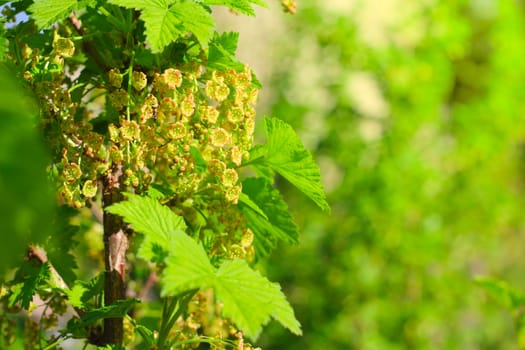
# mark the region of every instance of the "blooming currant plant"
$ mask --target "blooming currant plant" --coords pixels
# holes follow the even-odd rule
[[[278,284],[270,282],[253,268],[254,263],[268,255],[280,240],[294,244],[298,239],[297,229],[279,191],[272,186],[276,173],[292,183],[324,210],[328,210],[317,166],[289,124],[275,118],[265,118],[266,144],[254,145],[255,107],[260,84],[251,69],[235,58],[238,33],[217,33],[212,15],[213,6],[225,6],[240,14],[254,15],[253,5],[266,6],[263,0],[24,0],[5,2],[3,21],[11,24],[1,31],[0,58],[37,97],[39,109],[38,125],[52,155],[47,173],[55,185],[58,205],[53,232],[42,245],[31,245],[25,261],[11,279],[2,284],[0,324],[4,347],[17,341],[13,325],[19,318],[20,310],[25,309],[24,341],[26,348],[56,349],[65,339],[76,338],[103,349],[123,348],[154,349],[195,348],[207,343],[212,348],[251,349],[244,336],[255,342],[263,327],[272,317],[293,333],[301,334],[300,325]],[[79,229],[74,225],[86,212],[103,225],[103,272],[86,282],[75,275],[74,243]],[[147,281],[129,279],[135,269],[147,269],[149,276]],[[286,12],[295,12],[294,1],[281,2]],[[16,14],[27,12],[28,21],[16,21]]]

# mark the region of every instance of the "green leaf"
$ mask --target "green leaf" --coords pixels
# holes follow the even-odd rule
[[[151,184],[147,191],[148,197],[159,200],[159,201],[166,198],[171,197],[172,197],[176,194],[172,189],[162,186],[158,184]]]
[[[275,173],[270,166],[266,162],[267,145],[255,145],[250,151],[250,159],[248,163],[257,176],[263,177],[271,183],[273,184]]]
[[[242,205],[247,207],[265,219],[268,220],[268,218],[264,212],[256,203],[252,201],[248,195],[246,193],[242,192],[239,197],[239,203]]]
[[[151,1],[152,5],[143,10],[140,18],[144,21],[146,30],[145,31],[148,43],[154,53],[161,52],[163,48],[180,37],[184,33],[183,29],[175,15],[171,12],[167,6],[160,6],[156,7],[152,4],[159,2],[165,2],[163,1]]]
[[[26,95],[26,91],[5,65],[0,64],[0,215],[0,232],[9,237],[0,244],[0,277],[8,269],[21,263],[29,243],[40,243],[44,241],[51,227],[49,218],[53,216],[55,205],[55,195],[52,191],[53,186],[49,183],[46,170],[49,160],[48,149],[42,140],[39,130],[34,126],[38,124],[34,117],[39,114],[34,107],[37,103]]]
[[[83,298],[84,294],[88,291],[87,287],[82,283],[81,282],[83,281],[77,281],[71,289],[66,291],[66,294],[68,298],[70,305],[71,305],[76,308],[84,308],[87,306],[84,301]]]
[[[77,7],[78,1],[76,0],[34,0],[34,2],[28,9],[32,16],[35,20],[35,22],[40,29],[47,27],[57,21],[61,20],[65,18]]]
[[[177,3],[170,8],[170,12],[181,22],[184,31],[191,31],[197,39],[199,43],[203,48],[207,47],[215,29],[215,22],[211,14],[198,4],[192,2],[187,1],[183,2]]]
[[[150,50],[143,47],[138,47],[137,50],[136,58],[135,59],[137,64],[146,68],[151,68],[155,67],[156,61],[156,57]]]
[[[254,339],[259,335],[263,325],[272,317],[296,334],[301,334],[300,326],[294,315],[293,311],[277,284],[271,283],[257,272],[253,271],[244,260],[225,261],[217,270],[211,265],[203,247],[190,237],[181,233],[172,241],[171,254],[166,260],[166,265],[162,278],[162,296],[168,296],[177,295],[197,288],[203,290],[213,288],[217,296],[224,304],[223,311],[225,316],[229,317],[242,329],[245,334]]]
[[[68,323],[67,332],[73,333],[77,330],[94,324],[98,321],[102,319],[109,318],[119,318],[125,316],[127,313],[135,304],[140,303],[140,300],[136,299],[127,299],[125,300],[119,300],[112,304],[104,307],[89,311],[81,316],[80,320],[71,319]]]
[[[147,41],[154,53],[160,52],[169,44],[175,41],[187,32],[192,32],[202,46],[206,48],[215,28],[215,23],[211,15],[200,5],[196,3],[188,1],[173,3],[173,1],[165,0],[110,0],[109,2],[113,4],[142,11],[140,18],[145,22]]]
[[[171,295],[176,295],[197,288],[205,289],[211,287],[210,282],[212,281],[215,270],[209,260],[203,247],[188,235],[181,233],[171,242],[170,249],[171,254],[166,261],[166,267],[163,273],[163,279],[162,296]]]
[[[287,301],[278,284],[270,282],[258,272],[251,269],[244,260],[237,259],[230,261],[225,261],[217,271],[215,289],[217,296],[224,304],[223,309],[224,315],[231,318],[251,339],[257,339],[263,327],[272,317],[293,333],[298,335],[302,334],[299,322],[295,318],[293,310]]]
[[[235,57],[238,44],[239,33],[235,32],[225,32],[221,34],[216,33],[213,42],[216,44],[220,45],[223,50],[229,55],[233,58]]]
[[[149,189],[148,187],[147,193],[148,197],[149,197],[156,200],[162,200],[164,197],[164,193],[158,189],[154,187],[150,187]]]
[[[224,70],[232,68],[236,70],[242,70],[245,66],[236,59],[236,52],[239,34],[235,32],[228,32],[220,35],[216,33],[209,46],[208,55],[208,65],[213,68]]]
[[[135,326],[135,332],[139,333],[141,336],[146,342],[148,346],[151,346],[155,344],[155,340],[154,333],[148,328],[142,325],[138,324],[136,325]]]
[[[76,279],[76,275],[74,271],[77,267],[75,259],[71,251],[77,244],[75,236],[78,231],[79,227],[71,225],[70,222],[73,216],[77,214],[76,210],[65,205],[58,208],[55,217],[52,228],[52,232],[48,237],[44,245],[45,250],[47,254],[48,259],[55,268],[66,284],[71,285]]]
[[[103,290],[103,274],[99,274],[88,282],[77,280],[73,286],[70,290],[66,290],[65,292],[68,297],[69,302],[72,306],[77,308],[84,309],[89,307],[88,301],[95,296],[101,294]]]
[[[207,5],[216,5],[225,6],[237,12],[247,15],[251,16],[255,16],[255,12],[251,4],[255,4],[263,7],[267,7],[267,5],[264,1],[260,0],[204,0],[203,3]]]
[[[298,243],[298,229],[289,213],[288,208],[285,202],[278,191],[272,187],[270,183],[263,178],[248,178],[243,181],[242,185],[243,191],[250,199],[265,215],[263,216],[251,205],[241,200],[240,205],[240,209],[247,219],[249,226],[255,234],[255,249],[259,257],[263,257],[269,254],[273,249],[279,240],[289,243]]]
[[[509,286],[506,282],[495,279],[488,277],[479,277],[475,279],[475,282],[488,292],[496,301],[504,307],[510,310],[514,310],[522,307],[525,303],[525,294]]]
[[[162,275],[162,296],[172,296],[196,289],[205,289],[214,288],[218,296],[224,303],[224,313],[228,316],[243,329],[248,336],[256,338],[264,325],[272,317],[296,334],[300,334],[300,326],[294,316],[293,311],[287,302],[278,285],[271,283],[257,272],[251,270],[245,261],[240,260],[224,262],[218,270],[213,267],[202,245],[184,233],[182,219],[156,200],[129,194],[128,201],[117,203],[107,208],[109,212],[123,216],[125,221],[131,224],[136,231],[145,234],[144,246],[149,239],[149,253],[153,255],[151,244],[156,244],[167,249],[168,255],[165,261],[166,265]],[[84,326],[90,324],[93,318],[100,318],[100,312],[91,317],[83,317],[80,324]]]
[[[22,280],[22,282],[17,284],[13,287],[13,293],[9,298],[9,305],[12,306],[19,301],[24,309],[28,309],[29,305],[37,291],[37,289],[46,283],[50,278],[50,268],[48,263],[41,264],[35,260],[29,261],[23,264],[17,272],[16,280]]]
[[[140,18],[145,24],[145,30],[147,41],[151,48],[153,53],[161,52],[163,48],[180,37],[184,33],[179,21],[170,10],[170,5],[173,1],[165,0],[109,0],[108,3],[142,11]]]
[[[144,259],[153,261],[158,259],[162,254],[161,252],[170,246],[175,237],[178,233],[184,233],[186,226],[182,217],[176,215],[167,207],[160,204],[157,200],[150,198],[131,194],[127,194],[128,200],[114,204],[105,209],[109,212],[123,217],[125,222],[131,224],[134,230],[140,233],[144,234],[144,240],[138,252],[138,256]]]
[[[276,118],[265,118],[265,122],[267,137],[267,144],[266,163],[274,170],[314,201],[323,210],[329,211],[330,209],[325,196],[321,182],[320,169],[314,161],[309,151],[307,151],[292,127],[288,124]]]

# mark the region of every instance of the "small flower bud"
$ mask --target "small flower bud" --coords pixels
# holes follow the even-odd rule
[[[82,190],[82,194],[87,198],[92,198],[96,196],[98,188],[96,182],[92,180],[87,180],[84,184]]]
[[[113,142],[119,142],[121,141],[120,137],[120,133],[118,128],[113,124],[109,124],[108,128],[108,132],[110,137],[110,140]]]
[[[211,130],[210,139],[212,145],[218,148],[219,148],[223,147],[229,143],[230,143],[230,138],[228,132],[222,128],[216,128]]]
[[[239,197],[242,190],[241,186],[234,186],[230,188],[225,192],[225,197],[227,201],[234,203],[232,204],[237,204],[238,202]]]
[[[116,88],[120,88],[122,84],[123,78],[123,77],[119,70],[115,68],[114,68],[110,70],[108,74],[109,78],[109,82],[112,87]]]
[[[195,108],[195,104],[193,94],[189,94],[181,103],[180,107],[182,115],[189,117],[193,115],[194,113]]]
[[[219,176],[221,176],[224,172],[226,169],[226,164],[221,161],[217,159],[213,159],[208,162],[208,169],[212,175]]]
[[[254,238],[254,233],[248,228],[242,233],[241,244],[244,248],[247,248],[253,244]]]
[[[132,84],[133,88],[137,91],[140,91],[144,89],[147,85],[147,77],[145,73],[137,71],[132,72]]]
[[[127,141],[138,140],[140,139],[140,128],[138,124],[134,121],[130,121],[124,120],[120,129],[121,136],[123,140]]]
[[[215,124],[217,122],[219,115],[219,111],[213,106],[202,106],[199,108],[200,116],[202,121],[206,121],[211,124]]]
[[[170,124],[168,128],[168,137],[174,140],[179,140],[183,139],[186,135],[187,134],[187,130],[185,126],[182,122],[175,122],[177,123]]]
[[[238,176],[237,172],[233,169],[226,169],[223,174],[221,178],[221,180],[222,184],[226,187],[230,187],[236,184],[238,180]]]
[[[61,57],[68,58],[72,57],[74,55],[75,49],[74,43],[68,38],[64,38],[57,36],[53,42],[53,47],[57,55]]]
[[[238,146],[232,146],[230,150],[230,156],[231,160],[235,165],[240,166],[242,162],[242,153]]]
[[[234,123],[238,123],[242,121],[244,117],[244,114],[242,109],[238,107],[233,107],[228,111],[227,116],[228,120]]]
[[[210,80],[206,82],[206,86],[205,91],[207,95],[218,102],[221,102],[227,99],[228,95],[229,97],[230,90],[227,85],[223,82],[218,82],[211,80]]]
[[[163,80],[166,85],[167,85],[169,89],[173,90],[176,88],[180,87],[182,83],[182,74],[179,70],[171,68],[167,68],[162,75]]]

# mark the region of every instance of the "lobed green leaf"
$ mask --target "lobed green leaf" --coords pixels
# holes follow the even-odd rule
[[[163,0],[109,0],[108,3],[128,8],[133,9],[142,9],[147,8],[147,7],[156,5],[162,7],[164,4],[164,6],[168,6],[168,2]]]
[[[202,47],[206,49],[215,29],[215,22],[211,14],[200,5],[193,2],[180,2],[170,7],[170,13],[180,22],[184,32],[192,32]]]
[[[169,44],[175,41],[188,32],[192,32],[202,47],[207,47],[208,43],[212,36],[215,26],[213,18],[205,8],[199,4],[191,1],[176,2],[168,0],[108,0],[112,4],[117,5],[138,10],[141,10],[141,19],[145,24],[147,41],[154,53],[160,52]]]
[[[131,194],[127,194],[128,200],[114,204],[105,209],[110,213],[122,216],[125,222],[131,224],[134,230],[140,233],[144,234],[144,240],[138,251],[138,256],[144,259],[152,261],[163,255],[159,249],[163,250],[170,246],[178,233],[184,233],[186,225],[182,217],[175,215],[168,207],[161,205],[156,199]]]
[[[236,70],[242,70],[245,66],[235,58],[237,47],[239,34],[235,32],[227,32],[220,35],[216,34],[210,42],[208,53],[208,65],[213,68],[218,69],[223,69],[223,70],[232,68]]]
[[[154,53],[161,52],[163,48],[180,37],[183,33],[183,29],[175,15],[171,12],[167,6],[154,6],[155,3],[165,1],[152,1],[150,6],[143,9],[140,18],[145,22],[145,31],[148,43]]]
[[[266,158],[266,162],[273,170],[281,175],[311,199],[322,209],[328,211],[330,210],[321,182],[320,170],[309,151],[308,152],[291,126],[280,119],[274,118],[265,118],[265,124],[267,136]]]
[[[23,280],[12,287],[12,293],[9,298],[9,306],[11,307],[19,301],[24,309],[28,309],[31,301],[36,293],[38,288],[45,284],[50,278],[50,268],[48,263],[40,264],[33,261],[28,261],[21,266],[17,272],[16,280]]]
[[[170,243],[170,254],[166,260],[166,266],[162,275],[162,296],[169,296],[178,295],[194,289],[206,290],[213,287],[217,296],[224,304],[223,312],[225,316],[229,317],[251,338],[257,338],[262,328],[272,317],[296,334],[301,334],[300,326],[295,317],[292,309],[278,285],[270,282],[256,271],[252,270],[244,260],[225,261],[218,269],[214,268],[210,262],[203,247],[193,239],[184,233],[178,233]]]
[[[223,311],[224,315],[231,318],[251,339],[257,339],[263,327],[269,320],[271,316],[293,333],[298,335],[302,334],[299,322],[295,318],[293,310],[287,301],[278,284],[270,282],[258,272],[251,269],[244,260],[237,259],[230,261],[225,261],[217,271],[215,290],[217,296],[224,304]]]
[[[88,306],[85,304],[84,297],[85,293],[88,291],[87,287],[81,282],[83,281],[78,281],[70,290],[66,290],[66,294],[70,305],[76,308],[85,308]]]
[[[77,8],[78,4],[78,0],[34,0],[33,4],[29,6],[28,10],[32,15],[35,20],[35,22],[40,29],[50,26],[52,24],[69,16],[72,11]]]
[[[244,194],[250,199],[251,203],[241,198],[239,208],[248,220],[248,224],[254,233],[256,254],[260,257],[268,255],[273,249],[278,241],[284,241],[288,243],[298,243],[298,230],[288,210],[288,206],[280,194],[278,190],[274,189],[266,179],[262,178],[248,178],[243,181],[242,186]],[[261,215],[261,210],[265,215]]]
[[[102,272],[89,281],[88,282],[80,280],[76,280],[72,288],[64,291],[67,296],[70,304],[74,307],[82,309],[86,309],[90,306],[88,303],[93,297],[102,293],[104,288],[104,280]]]
[[[184,233],[179,233],[170,244],[170,254],[166,261],[166,267],[163,272],[162,285],[162,296],[175,295],[194,289],[206,289],[211,287],[214,276],[215,269],[211,264],[203,247],[193,239]]]
[[[139,250],[139,254],[146,258],[153,259],[155,255],[154,249],[160,247],[167,251],[166,266],[162,274],[162,296],[178,295],[191,290],[213,288],[224,304],[224,314],[232,319],[249,337],[256,338],[264,325],[272,317],[296,334],[300,334],[300,326],[278,285],[272,283],[250,268],[244,260],[225,261],[217,270],[211,263],[202,245],[184,233],[185,225],[181,218],[173,213],[168,207],[162,205],[155,199],[128,194],[128,200],[114,204],[105,210],[114,214],[123,216],[124,220],[132,225],[136,231],[145,235],[144,242]],[[81,324],[85,326],[95,318],[106,317],[108,310],[104,310],[103,317],[100,312],[87,319],[82,319]],[[267,196],[255,197],[259,201],[276,198]],[[261,204],[257,203],[251,205],[253,212],[258,212],[252,208]],[[78,295],[84,294],[83,288],[79,288]],[[262,218],[266,220],[262,213],[257,213]],[[268,210],[275,218],[275,212]],[[262,180],[254,179],[255,184]],[[252,190],[257,191],[257,185]],[[269,195],[276,195],[273,191]],[[274,210],[280,210],[278,206]],[[76,300],[81,304],[82,300]]]
[[[239,197],[239,202],[241,206],[245,206],[252,210],[254,212],[261,216],[263,218],[267,220],[268,220],[268,218],[262,209],[253,201],[250,198],[246,193],[242,192]]]
[[[272,168],[268,165],[266,161],[267,147],[266,145],[255,145],[250,151],[250,159],[248,163],[257,176],[265,178],[268,181],[273,184],[275,173]]]

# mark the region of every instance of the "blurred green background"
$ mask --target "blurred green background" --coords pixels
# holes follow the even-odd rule
[[[281,282],[303,325],[304,337],[295,337],[279,327],[269,327],[260,345],[266,350],[375,349],[525,349],[525,343],[513,314],[506,311],[475,282],[477,276],[494,276],[518,289],[525,290],[525,200],[525,2],[509,0],[438,1],[434,0],[301,0],[295,17],[275,10],[261,10],[256,19],[245,19],[225,14],[220,29],[241,31],[240,57],[254,67],[264,86],[258,114],[278,116],[294,126],[320,165],[332,210],[330,215],[321,212],[297,191],[278,181],[303,233],[300,246],[282,246],[265,266],[271,279]]]
[[[46,173],[46,167],[49,161],[49,155],[46,150],[43,141],[34,127],[37,108],[35,100],[25,92],[20,83],[6,66],[0,61],[0,240],[0,288],[5,273],[8,269],[20,264],[27,251],[27,242],[42,243],[50,229],[50,219],[54,211],[54,197]],[[0,313],[4,310],[0,308]]]

